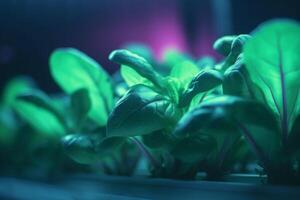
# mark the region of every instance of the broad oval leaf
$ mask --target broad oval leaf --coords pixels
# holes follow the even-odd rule
[[[248,98],[253,98],[252,89],[249,87],[251,86],[247,79],[248,75],[245,69],[244,60],[242,55],[241,57],[239,57],[235,64],[230,67],[225,71],[223,84],[222,85],[224,94],[229,95],[238,96]]]
[[[197,65],[190,61],[185,61],[177,64],[172,68],[170,75],[171,76],[178,79],[182,84],[182,88],[186,89],[188,85],[192,80],[199,72],[200,70],[197,66]]]
[[[261,103],[232,96],[222,96],[203,103],[185,115],[179,122],[174,132],[175,135],[179,137],[186,137],[187,135],[191,135],[207,133],[217,135],[221,133],[226,134],[234,134],[239,132],[244,135],[248,142],[259,158],[264,164],[269,164],[270,160],[275,161],[281,148],[279,140],[280,136],[274,115],[270,110]]]
[[[233,124],[227,117],[225,112],[223,109],[211,108],[206,108],[202,106],[202,104],[199,105],[192,110],[185,114],[178,123],[173,133],[175,136],[183,138],[184,137],[196,135],[200,133],[211,132],[212,129],[214,133],[233,132],[231,131],[236,129],[235,128]]]
[[[165,86],[166,86],[166,90],[164,91],[159,91],[161,95],[168,96],[168,97],[173,103],[178,104],[179,100],[180,100],[180,96],[182,93],[184,89],[182,87],[181,81],[176,78],[174,78],[170,76],[169,76],[165,78],[166,83]]]
[[[165,128],[170,121],[177,113],[177,109],[166,97],[159,94],[155,92],[151,89],[143,85],[136,85],[129,90],[117,103],[115,108],[111,114],[108,121],[107,128],[107,136],[136,136],[141,135],[148,134],[154,131]]]
[[[215,50],[220,54],[224,56],[228,56],[230,54],[233,41],[235,40],[237,36],[224,36],[215,41],[214,45],[213,46],[214,50]]]
[[[142,76],[133,69],[130,67],[123,65],[122,64],[120,71],[122,77],[126,83],[129,87],[140,84],[144,84],[149,86],[153,85],[150,81]]]
[[[68,135],[64,137],[63,137],[61,141],[65,152],[70,158],[79,163],[85,164],[89,164],[97,162],[99,162],[100,159],[96,151],[94,142],[95,143],[96,142],[91,136],[85,135]]]
[[[222,83],[223,79],[223,77],[221,73],[215,70],[203,70],[196,75],[189,84],[187,89],[184,92],[180,100],[180,106],[185,107],[183,106],[188,106],[189,104],[196,95],[203,92],[206,92],[214,88]]]
[[[121,50],[116,50],[112,52],[109,56],[110,60],[119,64],[124,65],[130,67],[143,77],[147,79],[160,88],[164,88],[164,82],[162,77],[154,70],[152,66],[147,60],[142,57],[127,50],[123,49]]]
[[[3,94],[2,95],[3,99],[2,99],[4,106],[13,106],[17,96],[31,91],[34,87],[35,88],[34,82],[28,77],[24,76],[18,76],[20,77],[16,77],[9,81],[5,86],[3,90]]]
[[[82,164],[91,164],[96,163],[100,161],[108,156],[112,155],[126,140],[126,138],[116,137],[106,138],[102,138],[97,135],[89,135],[76,134],[72,135],[67,135],[62,139],[62,143],[66,154],[72,158],[75,161]]]
[[[89,117],[91,118],[100,125],[105,125],[108,117],[108,113],[112,110],[114,103],[112,86],[110,78],[108,74],[95,61],[83,53],[75,49],[69,48],[61,48],[63,49],[58,49],[53,52],[50,58],[50,69],[52,76],[56,82],[66,93],[71,94],[77,90],[84,88],[88,90],[92,104],[92,107],[89,113]]]
[[[234,59],[235,61],[243,51],[244,46],[249,39],[251,39],[251,36],[249,35],[243,34],[238,36],[237,36],[233,42],[231,47],[231,51],[229,57],[231,57],[234,63]]]
[[[286,20],[280,20],[276,21],[272,21],[261,26],[254,32],[253,37],[245,46],[244,55],[247,70],[249,73],[250,79],[264,92],[264,103],[269,106],[278,117],[278,119],[281,123],[281,126],[284,143],[286,142],[288,134],[296,117],[300,112],[300,60],[299,54],[300,48],[300,26],[297,22]]]
[[[60,136],[66,134],[67,128],[65,120],[63,116],[57,108],[52,104],[50,99],[44,94],[38,91],[33,90],[29,93],[18,96],[13,108],[25,121],[40,132],[46,134],[50,136]]]
[[[154,57],[152,49],[148,46],[142,43],[127,43],[129,44],[125,44],[123,47],[128,50],[143,57],[144,58],[149,61],[153,61],[154,59]]]
[[[251,39],[251,36],[249,35],[238,35],[232,42],[232,43],[231,47],[230,52],[226,58],[224,62],[216,66],[216,70],[217,69],[224,71],[230,67],[230,66],[234,65],[239,57],[243,52],[243,50],[244,46],[249,39]]]
[[[87,89],[83,88],[83,89],[76,90],[71,96],[71,105],[75,120],[77,124],[79,124],[87,117],[88,113],[91,108],[91,102],[89,92]]]

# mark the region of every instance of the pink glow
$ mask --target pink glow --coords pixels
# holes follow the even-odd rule
[[[184,35],[182,31],[182,27],[179,24],[178,19],[170,14],[166,13],[165,14],[165,15],[154,18],[150,24],[149,25],[150,28],[147,34],[147,39],[149,43],[154,50],[155,56],[159,59],[161,59],[164,51],[171,48],[180,51],[187,51],[187,46]]]
[[[202,22],[201,27],[198,31],[198,36],[194,45],[192,48],[193,48],[193,53],[198,57],[205,56],[203,55],[208,55],[215,56],[216,54],[212,47],[214,42],[216,38],[216,36],[211,25],[213,23],[208,23],[209,21],[208,19],[206,22]]]
[[[120,20],[112,21],[108,24],[104,26],[102,24],[96,29],[89,31],[89,36],[84,36],[89,38],[89,46],[93,46],[94,49],[100,49],[104,52],[108,54],[112,50],[120,47],[124,44],[128,43],[133,42],[143,43],[149,46],[153,51],[156,58],[160,60],[162,57],[163,52],[167,49],[173,48],[179,51],[187,51],[188,49],[182,27],[181,27],[179,18],[177,16],[176,9],[170,9],[169,11],[163,10],[157,10],[151,15],[146,16],[139,18],[133,18],[131,17]],[[105,47],[110,47],[108,48],[102,49]]]
[[[215,55],[212,49],[212,44],[214,39],[214,35],[212,29],[207,19],[203,19],[204,23],[199,25],[199,29],[197,31],[199,36],[195,43],[191,44],[187,44],[187,39],[177,10],[175,6],[170,5],[168,8],[164,7],[165,8],[156,7],[150,10],[140,13],[123,14],[117,13],[113,14],[113,17],[92,22],[93,26],[86,23],[87,35],[82,35],[83,38],[87,38],[83,41],[85,46],[93,52],[99,52],[94,57],[101,59],[105,65],[109,68],[108,70],[114,71],[117,66],[108,61],[107,57],[111,51],[120,48],[125,44],[133,42],[147,44],[153,51],[155,56],[158,60],[162,59],[163,52],[167,49],[176,49],[177,51],[190,53],[198,58],[203,55]]]

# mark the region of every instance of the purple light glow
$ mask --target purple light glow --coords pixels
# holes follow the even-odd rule
[[[179,51],[188,51],[186,40],[178,19],[175,12],[169,11],[171,12],[163,12],[158,15],[152,16],[147,18],[137,19],[126,19],[122,20],[122,23],[113,23],[107,26],[101,28],[95,31],[91,31],[92,35],[88,37],[93,40],[89,42],[92,46],[97,45],[104,47],[120,48],[123,44],[133,42],[143,43],[149,46],[153,50],[154,54],[157,59],[161,59],[164,51],[167,49],[173,48]]]
[[[175,5],[167,7],[153,7],[149,10],[145,10],[145,12],[132,12],[128,13],[129,11],[124,12],[112,13],[104,19],[102,18],[92,21],[83,28],[86,29],[85,34],[80,36],[83,40],[81,46],[83,50],[88,49],[91,53],[98,52],[98,55],[88,54],[100,59],[105,66],[116,66],[107,61],[107,57],[112,50],[117,49],[128,43],[142,43],[148,45],[153,51],[156,59],[161,60],[166,49],[174,49],[180,52],[186,52],[197,57],[204,55],[215,55],[211,47],[214,39],[214,35],[211,27],[207,19],[201,21],[197,33],[198,38],[192,43],[188,43],[187,37],[183,27],[181,18]],[[111,67],[107,70],[114,71],[115,67]],[[203,21],[207,21],[206,23],[202,24]]]
[[[208,25],[203,25],[198,34],[199,35],[196,40],[195,44],[193,47],[193,53],[198,57],[206,55],[217,56],[215,51],[214,51],[212,47],[213,43],[216,39],[216,36],[214,32],[212,31],[213,29],[210,25],[206,24]]]
[[[184,34],[182,30],[182,27],[180,26],[178,18],[171,15],[173,14],[165,13],[164,14],[163,16],[155,16],[157,17],[151,19],[151,23],[149,23],[149,30],[147,33],[146,39],[152,48],[157,59],[162,59],[163,52],[168,49],[175,49],[179,51],[187,51],[188,49]]]

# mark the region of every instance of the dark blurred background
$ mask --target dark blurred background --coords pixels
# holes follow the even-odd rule
[[[129,42],[139,42],[148,44],[153,49],[156,56],[160,58],[164,49],[175,48],[181,51],[186,51],[197,57],[201,55],[214,55],[212,48],[213,41],[221,35],[227,34],[248,33],[263,21],[274,18],[285,17],[300,20],[299,0],[93,0],[0,0],[0,59],[1,75],[0,83],[1,89],[6,81],[16,75],[24,74],[32,76],[44,90],[51,92],[56,91],[57,87],[51,79],[48,69],[48,57],[55,48],[62,47],[74,47],[83,51],[96,60],[112,74],[118,67],[110,63],[107,59],[109,52]]]

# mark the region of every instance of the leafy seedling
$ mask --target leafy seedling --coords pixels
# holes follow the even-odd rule
[[[63,147],[67,155],[78,163],[91,165],[99,163],[106,166],[103,169],[105,173],[119,174],[121,173],[128,174],[134,170],[127,168],[126,162],[120,161],[129,153],[122,147],[132,145],[130,141],[123,137],[115,137],[107,138],[103,131],[106,124],[108,116],[115,104],[114,87],[112,79],[106,71],[94,60],[78,50],[70,48],[62,48],[54,51],[50,58],[50,70],[53,78],[65,93],[69,94],[70,98],[70,105],[71,115],[70,117],[71,125],[67,134],[62,140]],[[138,154],[130,153],[130,157],[138,158]]]
[[[261,102],[272,111],[277,120],[280,131],[280,138],[281,150],[283,157],[277,158],[279,165],[271,165],[271,169],[266,169],[270,182],[296,182],[300,183],[300,179],[298,170],[295,166],[300,159],[295,155],[300,149],[299,143],[291,149],[289,148],[291,143],[295,143],[293,140],[297,138],[300,133],[297,123],[300,113],[300,101],[299,94],[300,86],[299,82],[300,68],[300,60],[298,54],[300,50],[300,25],[296,22],[289,20],[278,20],[265,23],[258,28],[253,34],[253,38],[246,43],[244,51],[245,66],[249,75],[249,79],[255,84],[254,91],[257,100]],[[278,173],[280,171],[286,172],[286,178],[282,180]],[[253,142],[257,143],[261,141],[256,140]]]
[[[107,128],[107,133],[108,137],[116,136],[131,137],[141,145],[145,145],[144,150],[154,152],[152,157],[156,157],[157,153],[160,158],[166,151],[181,162],[188,162],[195,166],[203,156],[207,154],[212,146],[208,138],[186,138],[183,140],[177,140],[171,133],[179,119],[192,107],[202,101],[208,93],[222,83],[222,78],[221,74],[214,70],[206,70],[200,71],[198,67],[193,63],[189,61],[185,61],[174,66],[169,76],[165,77],[155,71],[153,66],[144,58],[127,50],[116,50],[110,54],[109,59],[121,65],[121,73],[125,81],[131,87],[128,91],[117,103],[109,117]],[[165,167],[165,159],[154,158],[150,158],[153,166],[158,171]],[[181,142],[188,142],[195,147],[199,145],[194,151],[179,147]],[[174,171],[173,177],[181,173]],[[147,153],[147,157],[151,156],[151,153]],[[185,177],[182,174],[181,178]]]
[[[299,184],[300,180],[298,167],[299,159],[299,144],[297,140],[300,132],[298,128],[299,116],[299,85],[297,77],[300,70],[300,60],[298,54],[300,47],[300,25],[296,22],[288,20],[278,20],[266,23],[260,26],[244,44],[241,52],[239,47],[239,55],[234,53],[236,59],[231,58],[228,48],[228,39],[224,44],[224,55],[229,55],[225,61],[227,67],[225,73],[225,79],[223,83],[223,88],[225,93],[240,97],[225,96],[210,100],[199,106],[182,118],[175,132],[176,135],[193,133],[195,134],[211,132],[210,134],[215,134],[219,133],[226,134],[241,134],[257,157],[261,166],[263,167],[270,183],[274,183]],[[223,47],[219,41],[218,48]],[[280,174],[285,173],[284,177]]]
[[[67,94],[71,94],[80,89],[84,88],[88,90],[91,101],[91,108],[88,115],[93,120],[98,124],[102,126],[106,124],[108,115],[114,104],[112,85],[111,80],[108,74],[99,64],[89,57],[83,53],[75,49],[69,48],[63,49],[58,49],[53,52],[50,58],[50,71],[53,78],[56,82]]]
[[[202,103],[186,114],[179,122],[174,132],[177,137],[185,137],[188,135],[208,135],[214,137],[218,144],[215,153],[207,160],[209,168],[207,172],[209,177],[214,176],[223,172],[234,163],[227,162],[233,157],[236,157],[239,153],[239,149],[235,149],[240,143],[244,139],[252,141],[255,139],[260,139],[261,143],[254,146],[251,146],[255,152],[260,152],[264,151],[263,159],[268,159],[278,154],[278,146],[279,144],[277,140],[269,140],[270,137],[276,138],[279,134],[276,135],[276,125],[274,128],[274,123],[276,121],[271,112],[261,104],[255,101],[245,99],[237,97],[229,96],[225,96],[216,97]],[[249,129],[256,135],[251,135]],[[243,139],[239,134],[242,132]]]

